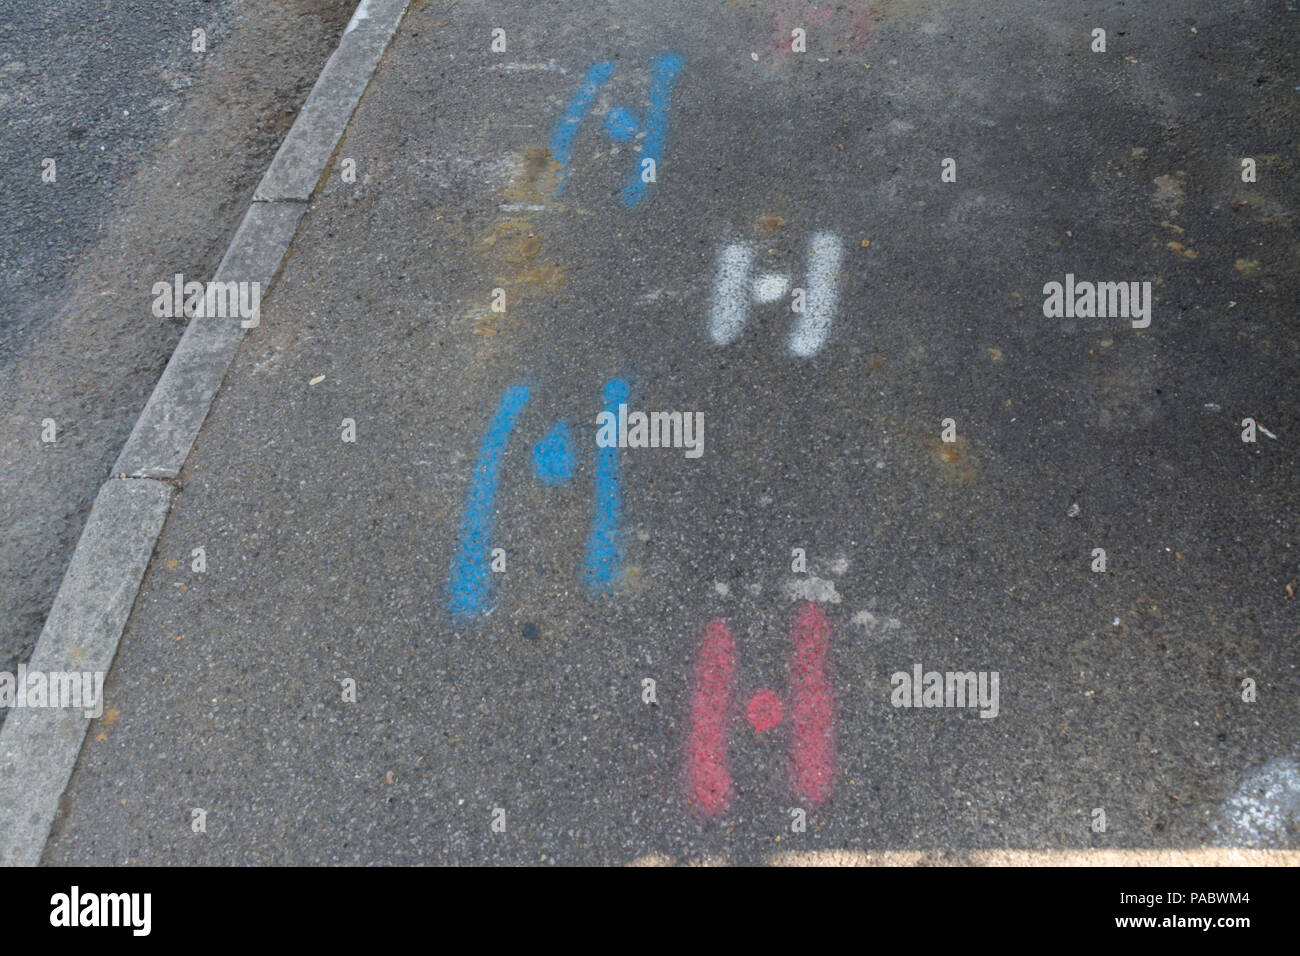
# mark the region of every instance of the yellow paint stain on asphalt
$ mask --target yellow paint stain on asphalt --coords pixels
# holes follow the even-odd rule
[[[958,434],[954,442],[946,442],[939,438],[933,439],[930,444],[930,459],[937,464],[946,478],[966,484],[973,484],[977,479],[977,461],[970,453],[968,442],[962,435]]]
[[[546,240],[529,217],[512,216],[499,220],[473,246],[486,262],[491,279],[491,288],[481,291],[482,302],[471,308],[463,317],[473,324],[473,335],[481,337],[496,337],[517,328],[521,318],[518,307],[538,297],[555,295],[563,286],[567,278],[562,268],[546,257]],[[490,307],[499,288],[505,296],[505,312],[495,311]]]
[[[516,261],[526,257],[523,247],[524,241],[534,234],[535,228],[530,219],[522,217],[513,217],[499,220],[479,242],[491,254],[500,256],[505,254],[497,250],[509,249],[511,258]],[[538,245],[536,251],[540,251],[540,245]]]
[[[877,0],[873,3],[862,5],[864,9],[869,7],[873,30],[899,20],[907,20],[933,16],[949,5],[947,0]]]
[[[639,565],[626,565],[620,569],[618,576],[618,592],[627,593],[643,590],[648,584],[643,568]]]
[[[545,240],[530,219],[516,217],[499,221],[481,242],[484,252],[491,264],[494,287],[505,290],[507,314],[517,302],[526,300],[536,295],[553,295],[564,285],[565,275],[562,269],[544,256]]]
[[[562,165],[553,158],[549,150],[539,146],[527,147],[515,164],[515,170],[511,182],[503,192],[507,202],[543,205],[549,201],[560,184],[563,171]]]

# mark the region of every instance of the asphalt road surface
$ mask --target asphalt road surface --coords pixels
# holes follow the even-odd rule
[[[6,537],[0,552],[0,667],[9,672],[29,658],[95,497],[183,331],[182,323],[152,318],[152,283],[176,273],[208,277],[216,267],[262,175],[353,11],[348,0],[251,0],[239,3],[178,0],[162,4],[132,0],[13,0],[0,8],[0,346],[0,517]],[[54,443],[42,442],[46,419],[54,421]],[[203,30],[203,52],[194,51],[194,30]]]
[[[44,859],[48,863],[618,863],[649,859],[762,862],[789,851],[1297,847],[1297,486],[1297,16],[1282,4],[849,2],[823,7],[783,2],[428,3],[407,12],[198,440],[106,685],[108,711],[91,729]],[[625,447],[598,446],[598,414],[689,411],[695,431],[673,448]],[[1049,283],[1134,283],[1127,313],[1044,314]],[[977,706],[910,706],[914,670],[922,705],[929,672],[972,674]]]

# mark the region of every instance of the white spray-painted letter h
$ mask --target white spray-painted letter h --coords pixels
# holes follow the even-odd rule
[[[783,299],[791,288],[792,279],[789,274],[765,273],[753,276],[755,244],[746,242],[734,242],[723,247],[718,254],[716,277],[709,312],[709,335],[716,344],[726,345],[738,338],[747,322],[752,303],[767,304]],[[837,278],[843,253],[840,240],[833,233],[822,231],[814,234],[809,244],[807,274],[802,311],[798,311],[787,341],[788,352],[797,357],[809,357],[819,353],[828,338],[837,302]]]

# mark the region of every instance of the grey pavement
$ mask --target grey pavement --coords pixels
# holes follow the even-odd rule
[[[236,2],[105,0],[14,1],[0,8],[0,209],[0,518],[6,533],[0,553],[0,667],[7,671],[30,658],[91,507],[184,329],[184,323],[152,316],[152,285],[180,273],[202,281],[212,278],[266,168],[355,8],[349,0],[242,0]],[[55,421],[57,442],[41,442],[45,419]],[[205,52],[191,49],[195,29],[205,30]],[[41,179],[45,158],[55,159],[53,183]]]
[[[1297,343],[1296,12],[1279,5],[1032,3],[671,4],[658,0],[534,8],[514,3],[413,3],[300,226],[274,293],[242,343],[193,450],[106,684],[107,711],[90,729],[43,860],[49,864],[620,863],[653,858],[761,863],[784,851],[1297,847],[1296,532]],[[702,412],[705,450],[595,447],[596,415],[612,382],[626,381],[631,409]],[[1066,278],[1153,283],[1152,319],[1044,316],[1043,285]],[[999,710],[893,707],[891,674],[923,670],[999,673]],[[811,248],[818,233],[839,240],[828,338],[808,357],[790,354],[789,281],[822,307]],[[833,721],[808,716],[808,668],[793,621],[824,614]],[[731,790],[713,806],[691,785],[711,729],[727,741]],[[720,620],[734,636],[732,695],[712,715],[708,682]],[[739,299],[718,294],[720,256],[735,245],[754,257]],[[532,451],[560,420],[571,426],[574,467]],[[627,206],[629,173],[659,140],[656,180]],[[585,81],[597,85],[571,143],[556,126]],[[749,319],[727,345],[709,334],[714,308]],[[814,751],[830,773],[810,788],[796,763]],[[499,405],[529,388],[505,444]],[[482,570],[482,544],[504,549],[504,572]],[[807,53],[784,46],[792,28],[806,29]],[[1107,29],[1107,53],[1090,52],[1093,27]],[[1257,181],[1241,181],[1241,158],[1256,159]],[[661,70],[682,58],[669,95]],[[1243,418],[1267,430],[1243,443]],[[475,544],[466,578],[456,553]]]

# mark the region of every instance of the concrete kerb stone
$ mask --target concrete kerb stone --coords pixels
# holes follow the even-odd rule
[[[29,672],[107,674],[169,508],[175,490],[165,482],[110,479],[100,490],[27,668]],[[28,707],[11,708],[0,731],[0,865],[37,864],[91,720],[81,708]]]
[[[246,331],[238,318],[192,318],[115,464],[114,475],[170,479],[177,478]],[[304,202],[252,203],[213,279],[217,282],[259,282],[263,290],[269,289],[306,209]]]
[[[176,490],[168,481],[178,477],[246,331],[237,318],[191,320],[114,466],[115,477],[101,488],[28,666],[28,671],[108,674]],[[213,278],[214,282],[260,282],[264,296],[277,275],[309,201],[386,48],[405,13],[410,0],[362,0],[257,190],[254,199]],[[92,719],[80,708],[14,707],[0,727],[0,865],[37,865]]]
[[[339,140],[410,0],[363,0],[348,25],[340,44],[327,63],[257,189],[254,199],[262,201],[305,201],[310,198]]]

